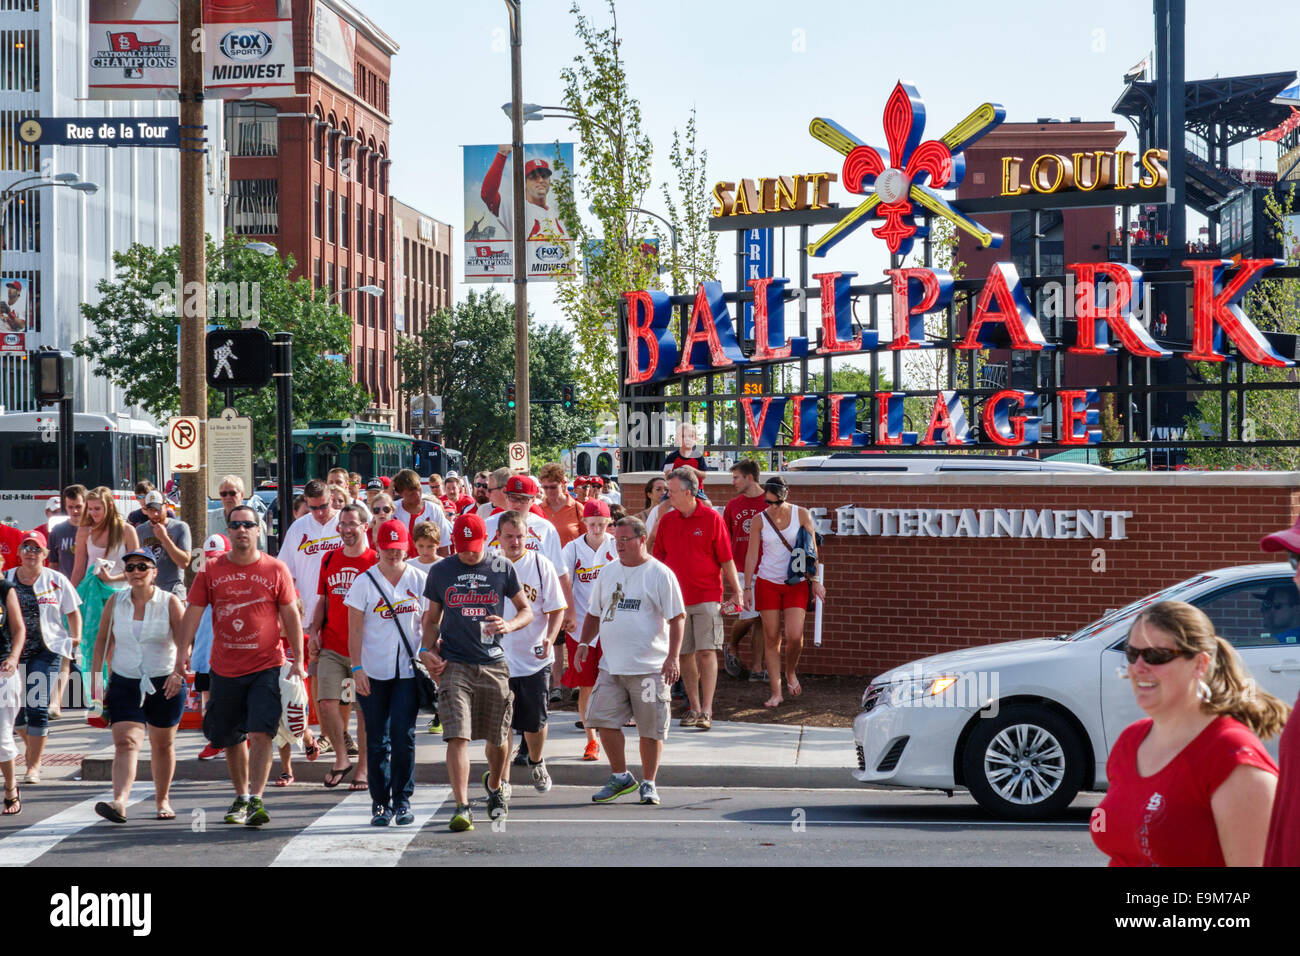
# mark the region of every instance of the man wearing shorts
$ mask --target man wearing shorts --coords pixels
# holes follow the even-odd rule
[[[458,832],[474,829],[468,797],[469,764],[468,745],[471,740],[484,740],[489,770],[483,774],[490,819],[504,818],[508,811],[504,782],[509,753],[513,698],[509,685],[510,676],[501,635],[525,629],[534,617],[512,563],[500,555],[488,556],[486,527],[480,516],[469,514],[456,517],[452,534],[454,553],[430,568],[424,593],[430,604],[424,621],[421,658],[431,676],[439,680],[439,711],[442,718],[449,781],[457,805],[449,829]],[[502,617],[507,599],[513,604],[517,615],[507,623]]]
[[[543,758],[547,726],[552,650],[567,607],[555,567],[544,555],[525,549],[527,522],[524,512],[508,511],[499,516],[498,530],[501,553],[513,566],[525,595],[533,610],[533,619],[529,626],[510,635],[502,641],[510,674],[509,685],[514,698],[512,724],[514,730],[524,735],[524,747],[535,788],[540,792],[548,792],[553,784]],[[513,606],[505,608],[504,619],[508,622],[515,616]]]
[[[729,532],[734,560],[744,562],[751,538],[751,521],[759,517],[766,507],[765,495],[759,483],[760,472],[756,461],[746,459],[737,462],[730,470],[734,495],[727,503],[723,513],[724,523]],[[752,664],[749,670],[749,679],[756,682],[767,680],[763,664],[765,643],[759,612],[743,608],[733,628],[724,653],[724,665],[728,676],[743,678],[742,643],[747,636],[753,636]]]
[[[618,520],[613,531],[619,559],[601,572],[584,623],[575,665],[583,667],[589,655],[591,642],[598,636],[602,650],[599,675],[587,706],[586,725],[598,728],[611,769],[611,776],[592,801],[605,804],[639,788],[640,804],[659,805],[655,779],[670,721],[671,684],[678,678],[686,611],[676,574],[646,552],[647,533],[643,521],[631,516]],[[623,726],[631,718],[639,729],[642,781],[639,785],[626,766]]]
[[[683,467],[670,472],[667,479],[670,508],[657,523],[652,555],[668,566],[676,576],[685,602],[686,622],[681,651],[682,678],[690,707],[681,720],[682,727],[693,726],[706,731],[711,729],[711,715],[718,670],[718,653],[724,647],[720,612],[724,580],[734,603],[741,603],[742,595],[729,538],[723,519],[711,506],[697,498],[699,487],[694,469]]]
[[[344,694],[344,681],[351,688],[351,661],[349,655],[349,614],[344,602],[356,576],[377,564],[378,554],[368,546],[360,506],[350,503],[339,511],[337,526],[343,547],[325,553],[318,579],[318,599],[307,629],[309,656],[317,661],[316,681],[317,705],[322,731],[331,744],[335,756],[334,765],[325,778],[325,786],[331,788],[339,785],[353,769],[349,759],[346,733],[347,713],[341,705],[351,701],[353,694]],[[358,776],[353,789],[361,789],[367,775],[364,720],[358,720]]]
[[[227,513],[227,529],[232,551],[205,563],[204,572],[195,576],[177,640],[178,652],[175,674],[183,679],[194,638],[205,607],[212,606],[213,645],[211,651],[209,704],[203,720],[203,733],[214,747],[223,748],[236,797],[225,817],[225,823],[261,826],[270,820],[262,800],[273,757],[272,740],[281,724],[280,669],[285,662],[280,633],[282,626],[294,659],[293,673],[305,681],[301,622],[296,604],[297,594],[288,568],[280,561],[262,553],[257,546],[259,523],[255,510],[242,504]],[[248,738],[250,747],[236,746]]]

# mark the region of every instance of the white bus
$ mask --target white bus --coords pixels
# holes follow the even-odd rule
[[[145,478],[158,487],[165,481],[163,432],[151,423],[129,418],[86,413],[74,415],[74,448],[73,481],[91,488],[103,485],[112,489],[120,511],[126,514],[138,506],[134,498],[134,485]],[[45,523],[44,502],[60,493],[58,449],[58,413],[53,409],[40,412],[11,412],[0,415],[0,521],[26,530]]]

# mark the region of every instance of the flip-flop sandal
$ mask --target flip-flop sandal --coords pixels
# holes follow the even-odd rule
[[[798,680],[792,681],[787,680],[787,687],[792,696],[796,697],[801,695],[802,691],[801,683]]]
[[[103,818],[115,823],[124,824],[127,822],[126,817],[111,804],[103,801],[95,803],[94,811]]]
[[[20,788],[15,787],[16,796],[13,798],[4,797],[4,804],[3,815],[16,815],[22,811]]]
[[[275,786],[280,787],[285,787],[293,783],[295,779],[291,774],[285,773],[281,773],[275,782]]]
[[[332,769],[325,774],[324,785],[327,788],[334,788],[340,785],[347,777],[352,772],[354,765],[350,764],[345,768],[341,769]]]
[[[368,780],[354,780],[349,787],[349,791],[353,792],[364,791],[368,790]]]
[[[156,820],[174,820],[176,816],[175,812],[169,808],[165,809],[158,809],[156,816]]]

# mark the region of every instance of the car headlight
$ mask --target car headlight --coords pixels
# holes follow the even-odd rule
[[[895,706],[902,706],[941,694],[956,683],[958,678],[954,676],[931,676],[918,678],[907,678],[881,688],[880,703]]]

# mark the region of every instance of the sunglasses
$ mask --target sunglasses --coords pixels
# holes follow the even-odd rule
[[[25,544],[20,547],[20,552],[31,553],[39,553],[43,550],[39,545],[33,544]]]
[[[775,499],[765,498],[765,503],[770,506],[774,506],[782,503],[779,499]]]
[[[239,493],[237,491],[229,490],[223,490],[219,492],[221,498],[232,497],[238,497]]]
[[[1179,656],[1192,656],[1176,649],[1160,648],[1155,647],[1137,648],[1126,644],[1125,649],[1126,658],[1129,664],[1135,664],[1139,658],[1152,666],[1160,666],[1168,663]]]
[[[241,521],[237,520],[227,522],[227,527],[232,530],[247,529],[252,529],[257,527],[257,522],[253,521]]]
[[[156,566],[146,563],[130,563],[125,565],[125,569],[127,573],[144,572],[152,569]]]
[[[392,513],[394,509],[386,507],[376,507],[372,509],[375,514],[379,514]]]
[[[475,482],[474,485],[475,488],[479,488],[488,489],[489,485],[484,482]]]

